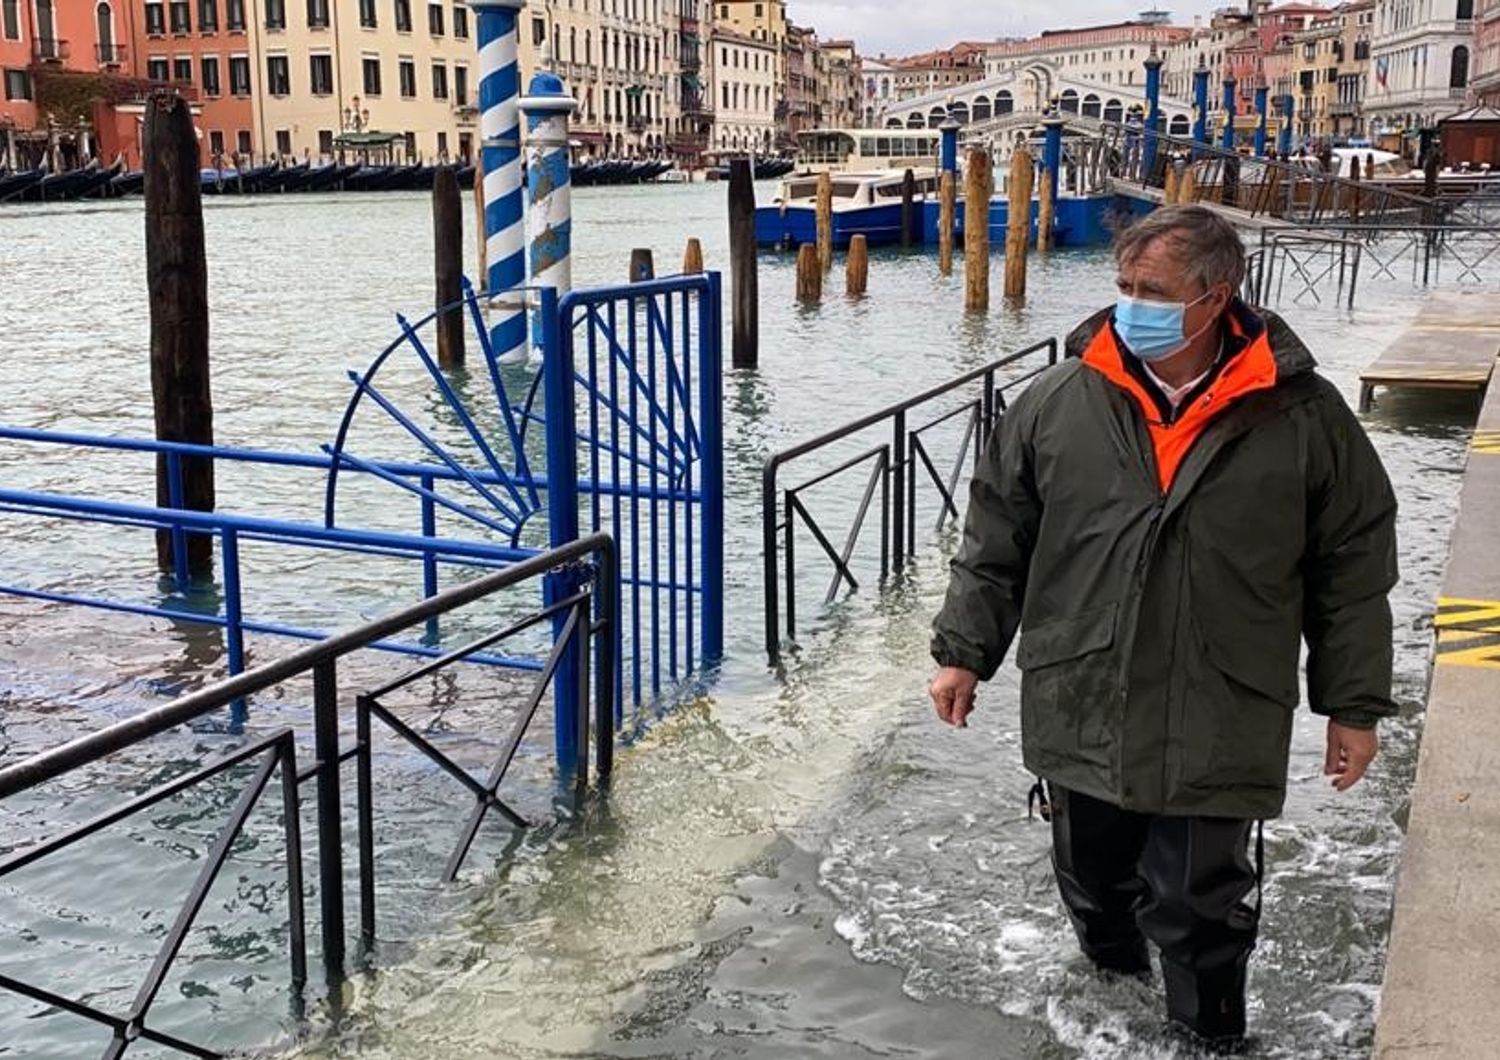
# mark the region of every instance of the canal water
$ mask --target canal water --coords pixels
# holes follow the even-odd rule
[[[875,255],[867,299],[796,307],[790,258],[762,258],[761,369],[726,376],[728,660],[711,693],[657,721],[620,753],[612,796],[580,823],[540,827],[508,845],[494,835],[456,888],[422,886],[461,817],[432,772],[392,751],[382,851],[409,870],[383,914],[379,973],[353,980],[332,1030],[318,1010],[303,1055],[393,1057],[1184,1057],[1160,1032],[1158,987],[1095,979],[1080,962],[1051,887],[1046,826],[1027,819],[1013,670],[1001,671],[966,732],[938,726],[925,699],[927,624],[941,597],[952,531],[926,536],[911,576],[882,594],[867,592],[805,621],[802,647],[774,672],[760,654],[759,471],[774,450],[1067,327],[1113,297],[1106,251],[1062,252],[1034,264],[1027,308],[964,316],[961,276],[941,279],[930,256],[892,251]],[[1321,778],[1321,725],[1299,712],[1287,816],[1269,825],[1265,928],[1250,992],[1260,1056],[1361,1057],[1369,1048],[1428,667],[1430,628],[1474,409],[1463,401],[1387,400],[1366,421],[1401,496],[1402,582],[1395,595],[1398,720],[1384,728],[1385,750],[1367,784],[1336,797]],[[395,335],[394,311],[419,312],[430,298],[430,212],[420,194],[210,201],[207,210],[218,442],[308,452],[330,439],[356,369]],[[0,211],[1,420],[36,427],[147,436],[151,422],[139,202]],[[214,790],[0,885],[0,969],[123,1011],[208,840],[236,793]],[[0,760],[10,760],[158,702],[223,669],[221,644],[184,627],[0,598]],[[155,1010],[160,1027],[224,1048],[265,1043],[269,1026],[290,1029],[275,812],[257,816]],[[710,269],[727,262],[722,186],[578,190],[574,276],[584,284],[623,280],[632,246],[653,247],[659,272],[671,271],[688,236],[701,237]],[[144,538],[0,516],[0,581],[161,601]],[[249,555],[254,609],[316,625],[345,623],[413,599],[420,581],[388,564]],[[237,739],[206,730],[172,736],[125,762],[126,778],[97,770],[0,809],[0,850],[105,805],[114,785],[139,791]],[[1351,401],[1358,372],[1421,305],[1410,284],[1364,278],[1356,307],[1281,305]],[[144,461],[4,447],[0,475],[9,486],[147,499],[152,471]],[[73,1057],[103,1044],[98,1030],[0,992],[0,1056]],[[493,745],[495,678],[466,678],[413,704],[426,726],[471,749]],[[318,478],[237,472],[221,480],[220,507],[312,519],[321,501]],[[253,708],[252,727],[305,721],[305,688]],[[254,640],[258,659],[288,650],[286,641]]]

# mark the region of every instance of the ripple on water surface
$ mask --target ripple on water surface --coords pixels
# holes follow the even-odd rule
[[[437,777],[393,751],[381,833],[397,866],[380,976],[355,981],[347,1021],[312,1053],[384,1056],[1167,1056],[1153,988],[1095,980],[1081,967],[1049,881],[1046,829],[1025,819],[1012,673],[985,689],[983,712],[963,734],[938,729],[924,704],[926,622],[940,598],[949,532],[930,544],[910,581],[872,606],[868,596],[804,620],[810,635],[779,678],[759,665],[759,468],[773,450],[1067,326],[1113,296],[1107,255],[1065,252],[1034,265],[1028,308],[964,317],[961,278],[941,279],[927,256],[883,251],[873,261],[869,298],[796,308],[789,258],[762,259],[762,370],[726,378],[730,659],[713,696],[661,722],[622,755],[612,800],[578,825],[538,828],[502,858],[498,834],[475,863],[497,865],[435,900],[419,882],[455,827]],[[1352,1058],[1368,1051],[1405,796],[1414,768],[1434,598],[1440,581],[1472,407],[1391,399],[1366,420],[1400,493],[1403,582],[1396,595],[1398,690],[1406,718],[1387,728],[1385,757],[1368,785],[1337,799],[1321,783],[1320,727],[1299,714],[1287,817],[1268,828],[1267,922],[1252,988],[1252,1016],[1268,1056]],[[392,313],[427,301],[430,217],[424,196],[391,195],[210,202],[208,211],[218,439],[228,443],[307,451],[328,439],[349,391],[343,369],[362,366],[394,333]],[[14,296],[0,304],[0,332],[12,337],[1,387],[9,423],[144,435],[151,427],[142,289],[139,204],[0,213],[0,267]],[[0,957],[78,995],[107,978],[101,1003],[123,1004],[170,911],[157,897],[195,863],[229,796],[218,792],[140,825],[70,869],[0,887],[0,925],[29,948]],[[9,758],[141,708],[223,664],[220,643],[164,627],[3,600],[0,604],[0,744]],[[195,1029],[218,1046],[255,1042],[288,1018],[273,811],[267,807],[164,999],[164,1026]],[[710,267],[726,261],[721,188],[579,190],[575,272],[582,282],[615,282],[633,245],[652,245],[665,268],[690,234],[702,237]],[[418,592],[413,572],[378,563],[317,562],[252,556],[256,608],[316,625],[377,612]],[[69,536],[6,519],[4,577],[159,600],[149,561],[127,535]],[[1410,287],[1364,282],[1358,310],[1283,306],[1342,391],[1419,305]],[[83,460],[4,449],[0,469],[9,484],[139,499],[150,495],[150,467],[130,459]],[[84,1028],[0,996],[0,1054],[67,1057],[94,1040]],[[246,476],[226,483],[227,505],[283,515],[317,509],[316,478]],[[132,765],[131,791],[226,747],[226,737],[185,733]],[[483,755],[486,721],[446,711],[462,690],[432,688],[423,719]],[[56,807],[37,800],[3,819],[0,842],[14,844],[56,818]],[[305,689],[259,705],[258,724],[302,723]],[[96,808],[110,785],[95,775],[68,785],[70,818]],[[859,499],[853,483],[826,495],[832,507]],[[113,884],[102,900],[88,884],[107,871]],[[268,640],[251,645],[261,659],[287,649]]]

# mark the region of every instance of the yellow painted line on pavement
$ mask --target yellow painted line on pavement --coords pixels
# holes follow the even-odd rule
[[[1438,633],[1437,660],[1440,664],[1487,668],[1500,670],[1500,601],[1459,598],[1440,598],[1434,622]]]
[[[1500,455],[1500,430],[1477,430],[1473,437],[1472,448],[1474,452],[1489,455]]]

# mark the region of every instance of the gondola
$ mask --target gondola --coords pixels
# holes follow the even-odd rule
[[[113,176],[109,186],[110,190],[109,194],[115,197],[123,197],[143,192],[144,178],[144,170],[132,170]]]
[[[9,201],[13,199],[20,200],[29,189],[43,180],[47,174],[44,169],[33,169],[0,176],[0,202]]]

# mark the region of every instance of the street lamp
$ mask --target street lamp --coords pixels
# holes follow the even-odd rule
[[[351,101],[351,106],[344,109],[343,114],[343,131],[358,133],[364,130],[368,126],[370,119],[370,113],[368,108],[360,108],[360,95],[354,95]]]

